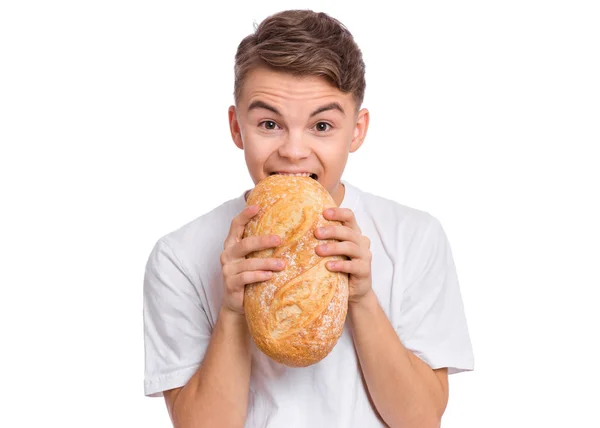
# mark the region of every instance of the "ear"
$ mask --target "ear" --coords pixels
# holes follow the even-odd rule
[[[358,113],[354,129],[354,133],[352,141],[350,147],[350,153],[354,152],[360,148],[366,137],[369,124],[370,116],[368,109],[362,108]]]
[[[243,150],[243,142],[241,133],[241,129],[239,124],[236,112],[236,107],[232,105],[229,108],[228,113],[230,130],[233,141],[235,145],[239,148]]]

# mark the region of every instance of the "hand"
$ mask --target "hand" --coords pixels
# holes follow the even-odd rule
[[[282,271],[285,266],[284,260],[275,258],[244,258],[252,252],[275,247],[281,244],[281,238],[275,235],[253,236],[242,239],[246,224],[258,213],[259,207],[255,205],[247,207],[232,220],[229,234],[224,242],[224,250],[221,254],[220,261],[222,266],[223,284],[223,291],[222,308],[238,314],[244,314],[243,303],[245,285],[268,280],[272,275],[272,271]]]
[[[322,213],[326,220],[336,220],[342,222],[342,225],[332,225],[315,229],[315,235],[316,239],[335,239],[341,241],[317,246],[316,251],[319,256],[329,256],[338,255],[347,256],[350,260],[328,262],[326,266],[329,271],[349,273],[349,302],[354,303],[358,302],[372,290],[372,281],[371,268],[372,254],[370,250],[370,240],[361,233],[352,210],[345,208],[329,208]]]

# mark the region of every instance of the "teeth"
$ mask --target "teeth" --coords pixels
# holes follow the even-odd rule
[[[309,177],[313,174],[309,173],[276,173],[277,175],[292,176],[302,176]]]

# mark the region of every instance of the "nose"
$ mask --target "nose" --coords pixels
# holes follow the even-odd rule
[[[303,141],[302,135],[299,133],[288,133],[284,138],[281,143],[279,147],[279,152],[280,156],[287,158],[294,161],[302,159],[309,157],[311,149],[306,141]]]

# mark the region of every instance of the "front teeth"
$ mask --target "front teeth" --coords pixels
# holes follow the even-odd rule
[[[296,174],[288,173],[274,173],[272,174],[287,176],[296,176],[309,177],[315,180],[319,179],[318,178],[316,174],[310,173],[294,173]]]

